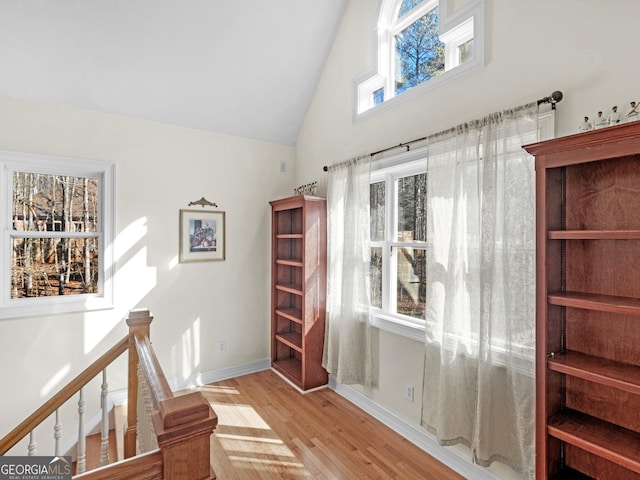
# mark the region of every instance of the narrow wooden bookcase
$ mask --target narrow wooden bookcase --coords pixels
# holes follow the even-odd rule
[[[537,296],[536,409],[536,479],[588,478],[610,480],[640,480],[640,121],[527,145],[523,148],[535,156],[537,187]]]
[[[321,365],[324,341],[325,324],[326,266],[326,199],[322,197],[298,195],[270,202],[272,209],[272,231],[271,338],[272,368],[303,391],[326,385],[329,377]]]

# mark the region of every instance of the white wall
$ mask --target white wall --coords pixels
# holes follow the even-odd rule
[[[630,100],[638,100],[640,96],[636,41],[638,3],[633,0],[606,2],[574,0],[555,1],[487,0],[487,32],[486,67],[430,93],[358,121],[353,122],[354,80],[374,69],[375,47],[374,34],[377,0],[350,0],[297,145],[297,184],[318,180],[321,193],[326,192],[326,178],[322,166],[421,137],[490,113],[536,100],[558,89],[564,93],[564,99],[557,105],[556,130],[558,135],[575,134],[584,114],[593,118],[597,110],[602,109],[606,115],[612,105],[617,104],[620,111],[627,112]],[[376,402],[403,418],[417,425],[420,419],[423,352],[418,343],[387,332],[379,332],[379,388],[369,394]],[[404,400],[404,385],[415,384],[416,398],[414,404]]]
[[[640,76],[634,39],[638,8],[635,0],[618,0],[611,2],[542,0],[533,2],[521,0],[487,0],[487,28],[486,67],[409,102],[353,123],[354,80],[374,69],[374,29],[378,0],[350,0],[298,142],[296,153],[298,183],[324,179],[321,166],[420,137],[499,110],[523,104],[548,95],[555,90],[561,90],[565,97],[558,106],[557,133],[561,135],[575,133],[584,115],[593,118],[599,108],[606,114],[615,103],[623,113],[628,109],[629,102],[640,98],[637,80]]]
[[[116,162],[116,240],[115,309],[94,313],[0,320],[0,380],[1,390],[0,438],[96,358],[126,334],[125,316],[130,308],[149,307],[155,317],[150,329],[154,348],[169,380],[194,381],[196,375],[269,358],[270,200],[289,195],[294,176],[294,148],[47,104],[0,97],[0,149],[106,160]],[[187,207],[188,202],[204,197],[218,204],[218,209],[226,212],[226,262],[177,263],[179,210]],[[124,371],[110,373],[110,390],[125,387]],[[226,339],[227,352],[217,353],[214,342]],[[287,173],[280,173],[280,160],[287,161]]]

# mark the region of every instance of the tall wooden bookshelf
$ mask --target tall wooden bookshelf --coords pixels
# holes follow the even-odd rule
[[[640,480],[640,121],[527,145],[523,148],[535,156],[537,189],[537,256],[536,479],[585,478],[612,480]]]
[[[326,256],[326,199],[322,197],[299,195],[270,202],[272,209],[272,233],[271,336],[272,368],[303,391],[325,385],[328,380],[328,374],[321,365],[325,330]]]

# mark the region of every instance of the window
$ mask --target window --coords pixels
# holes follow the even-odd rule
[[[113,229],[113,202],[114,164],[103,162],[0,151],[0,179],[5,188],[0,199],[2,236],[0,243],[2,255],[0,281],[0,318],[98,309],[111,307],[111,285]]]
[[[356,82],[356,115],[361,115],[376,106],[397,103],[399,98],[407,98],[433,89],[452,79],[484,64],[484,0],[469,0],[457,11],[452,11],[453,2],[449,0],[382,0],[378,16],[377,39],[378,56],[376,72]]]
[[[373,92],[373,99],[374,105],[377,105],[383,102],[384,102],[384,88],[379,88]]]
[[[428,148],[424,147],[389,157],[371,164],[370,191],[370,270],[371,302],[370,317],[371,325],[421,342],[425,342],[426,316],[426,277],[425,264],[427,249],[434,245],[434,238],[427,239],[425,233],[427,219],[417,213],[425,208],[424,202],[427,196],[426,183]],[[511,336],[522,335],[521,345],[510,344],[510,349],[520,348],[520,356],[525,362],[514,367],[527,373],[530,363],[533,347],[527,343],[531,333],[526,323],[517,323],[511,318]],[[555,110],[538,114],[538,131],[532,138],[545,139],[554,137]],[[431,221],[437,224],[450,216],[454,200],[443,197],[430,207]],[[523,139],[508,135],[503,147],[515,147],[518,153]],[[431,168],[449,168],[444,161],[434,164],[435,155],[432,146]],[[467,183],[473,185],[476,172],[471,165],[466,173],[471,176]],[[494,340],[494,352],[506,347],[506,343],[500,344],[500,340]],[[477,336],[469,335],[467,341],[477,343]],[[450,152],[441,151],[444,159]],[[469,235],[478,235],[478,231],[471,231]],[[438,196],[438,191],[431,190],[431,194]],[[477,153],[483,152],[481,144]]]
[[[408,335],[423,339],[425,322],[426,272],[426,168],[426,149],[395,156],[372,168],[370,189],[371,275],[371,317],[373,325],[380,326],[383,322],[386,329],[408,329]]]
[[[444,72],[445,66],[445,59],[444,55],[445,45],[440,40],[438,34],[438,8],[437,6],[393,36],[393,42],[395,57],[395,94],[397,95],[426,81]],[[401,5],[407,4],[406,0]],[[400,14],[404,13],[401,8]]]

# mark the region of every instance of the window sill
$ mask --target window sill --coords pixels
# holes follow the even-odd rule
[[[370,322],[371,326],[425,344],[425,326],[404,319],[400,317],[382,313],[380,310],[373,310],[370,314]],[[493,357],[490,363],[499,368],[507,368],[508,363],[513,371],[524,376],[533,378],[535,372],[532,352],[525,353],[526,347],[522,347],[522,351],[518,351],[509,356],[502,350],[498,347],[493,348]]]
[[[114,305],[111,299],[111,295],[103,296],[95,294],[79,294],[65,296],[33,297],[14,299],[4,305],[0,305],[0,320],[37,316],[54,315],[80,312],[84,313],[94,311],[113,309]]]
[[[425,326],[404,320],[401,318],[378,312],[371,312],[370,317],[370,324],[374,327],[392,333],[423,343],[425,342]]]
[[[484,67],[484,58],[480,57],[468,61],[424,82],[409,89],[399,94],[387,98],[381,103],[364,108],[360,106],[362,96],[361,89],[362,84],[372,79],[370,79],[355,85],[355,102],[353,114],[352,123],[356,124],[380,113],[406,103],[428,93],[433,92],[454,81],[476,70]],[[367,91],[367,96],[373,93]]]

